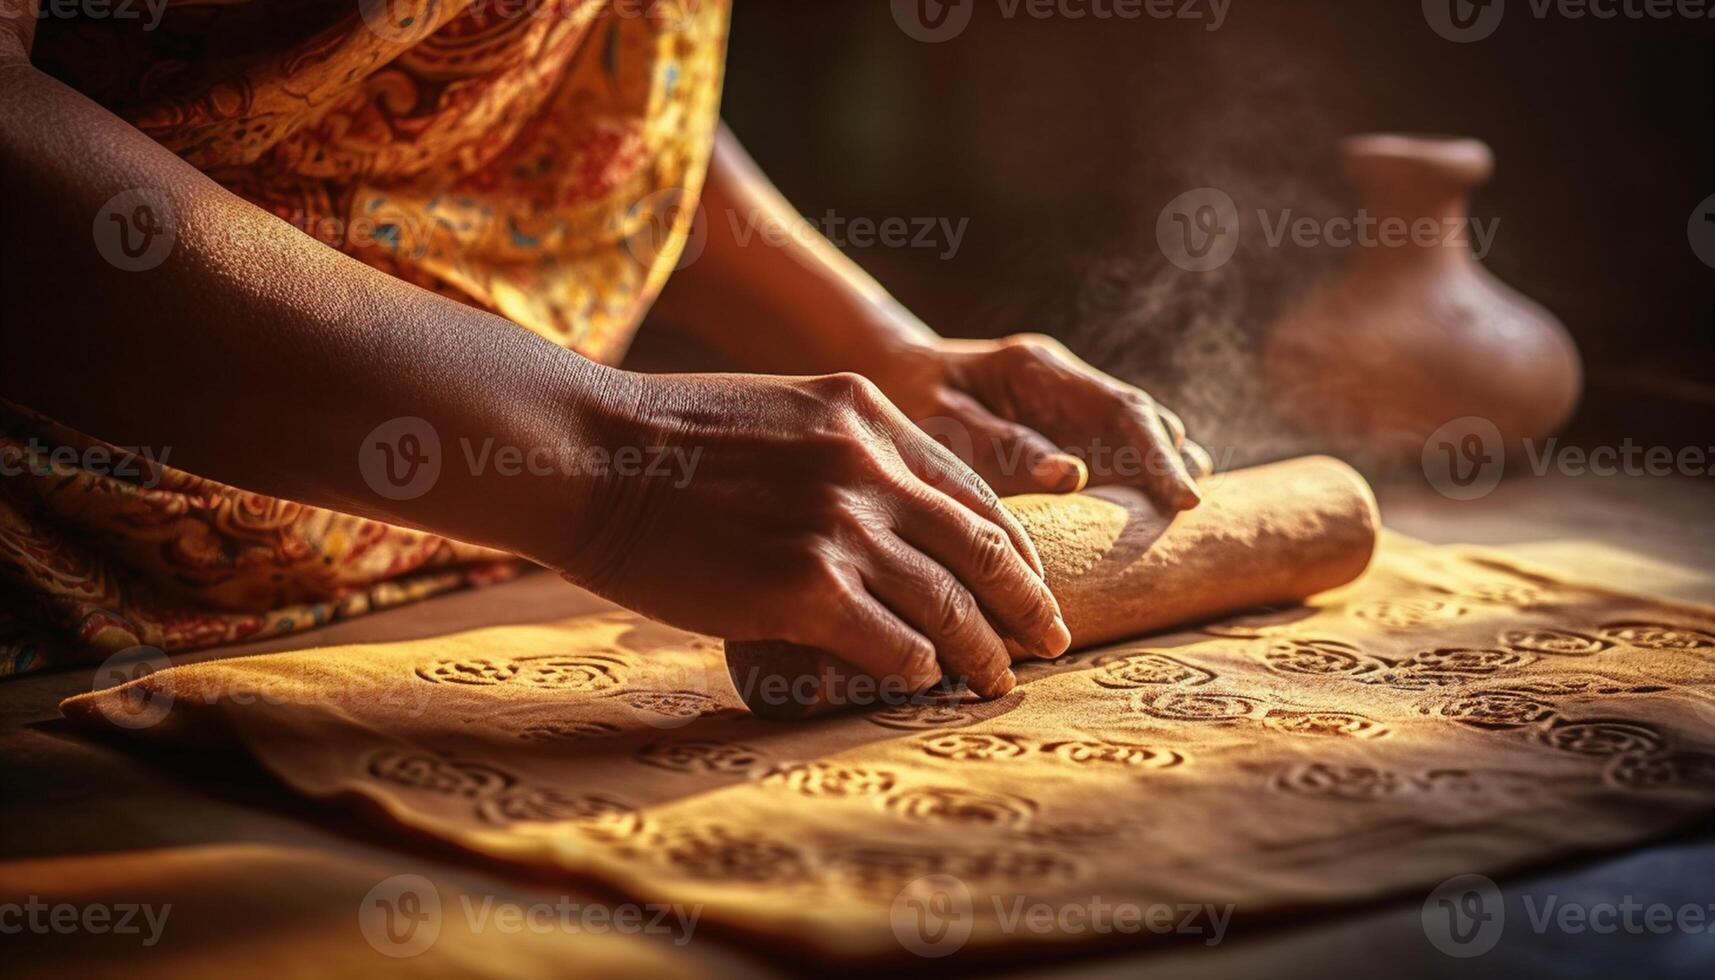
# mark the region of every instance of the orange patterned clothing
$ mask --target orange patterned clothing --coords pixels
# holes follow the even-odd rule
[[[725,48],[728,0],[170,0],[158,26],[142,19],[43,20],[32,56],[39,67],[89,95],[228,188],[329,245],[410,282],[498,314],[592,358],[614,362],[678,259],[713,144]],[[0,401],[0,580],[0,676],[99,656],[136,644],[182,651],[275,634],[516,572],[507,556],[439,537],[242,491],[165,467],[86,467],[87,449],[103,444]]]

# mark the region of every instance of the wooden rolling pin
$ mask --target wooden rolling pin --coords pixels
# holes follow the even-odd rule
[[[1337,460],[1317,455],[1217,475],[1204,482],[1202,505],[1168,520],[1136,489],[1107,487],[1073,495],[1025,495],[1005,500],[1037,545],[1049,587],[1059,603],[1075,649],[1201,621],[1259,606],[1293,603],[1355,580],[1367,566],[1375,547],[1380,522],[1372,492],[1359,473]],[[727,670],[742,699],[759,717],[795,721],[836,710],[899,702],[914,692],[888,689],[830,653],[782,642],[757,641],[726,643]]]

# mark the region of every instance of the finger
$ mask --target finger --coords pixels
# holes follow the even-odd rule
[[[923,487],[923,492],[899,510],[894,524],[901,538],[943,566],[969,591],[998,632],[1039,656],[1056,657],[1068,647],[1071,639],[1055,600],[1045,584],[1022,559],[1003,530],[933,488]]]
[[[1015,516],[1002,505],[994,490],[949,450],[907,423],[908,431],[915,436],[898,438],[895,444],[909,470],[932,490],[959,503],[978,519],[991,523],[1002,530],[1020,558],[1039,580],[1043,574],[1043,567],[1033,542]]]
[[[989,624],[971,593],[945,568],[889,532],[885,540],[876,544],[863,580],[870,593],[932,643],[945,674],[964,679],[971,690],[985,697],[997,697],[1009,692],[1017,682],[1010,669],[1011,658],[1002,639]]]
[[[1089,477],[1084,461],[1066,452],[1032,428],[997,416],[972,397],[962,392],[955,392],[947,396],[948,407],[969,431],[977,470],[991,475],[989,481],[991,489],[1003,496],[1030,492],[1065,493],[1081,490]]]
[[[1167,427],[1148,396],[1139,394],[1134,401],[1126,422],[1133,445],[1144,453],[1143,479],[1146,490],[1156,503],[1177,510],[1189,509],[1201,502],[1201,494],[1186,467]]]
[[[1187,430],[1181,418],[1174,412],[1158,404],[1156,408],[1156,412],[1166,427],[1175,448],[1181,448],[1187,439]]]
[[[913,693],[938,683],[942,677],[933,644],[870,594],[855,572],[838,576],[821,604],[818,626],[793,639],[796,642],[828,651],[885,683],[899,683]]]
[[[1211,456],[1201,445],[1187,440],[1180,448],[1180,455],[1188,471],[1196,478],[1200,479],[1211,475],[1214,470],[1214,464]]]

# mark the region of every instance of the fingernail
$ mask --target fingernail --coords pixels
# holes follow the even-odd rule
[[[1047,632],[1042,638],[1039,649],[1043,657],[1051,659],[1064,654],[1069,648],[1071,641],[1071,635],[1068,628],[1061,617],[1056,616]]]
[[[1189,509],[1196,506],[1202,502],[1202,495],[1195,481],[1183,476],[1180,480],[1181,493],[1179,505],[1181,509]]]
[[[1017,681],[1016,676],[1011,669],[1006,669],[997,675],[990,687],[993,693],[988,696],[994,698],[1001,697],[1009,693],[1016,687]]]
[[[1069,470],[1070,480],[1065,492],[1079,492],[1087,486],[1089,478],[1089,471],[1085,462],[1079,457],[1068,455],[1063,457]]]
[[[1047,492],[1061,493],[1074,492],[1082,488],[1087,478],[1087,471],[1082,461],[1074,456],[1062,455],[1043,455],[1032,464],[1031,473],[1038,484]]]

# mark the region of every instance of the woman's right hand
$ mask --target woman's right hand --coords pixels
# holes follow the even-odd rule
[[[781,640],[828,650],[878,678],[899,679],[917,691],[948,675],[963,678],[978,695],[996,697],[1012,689],[1011,650],[1049,658],[1064,652],[1070,639],[1030,539],[988,486],[957,458],[914,426],[870,381],[850,373],[800,379],[752,375],[643,375],[615,372],[624,391],[603,400],[614,409],[587,434],[616,460],[622,449],[659,465],[610,469],[582,488],[562,542],[535,556],[598,594],[671,625],[734,640]]]

